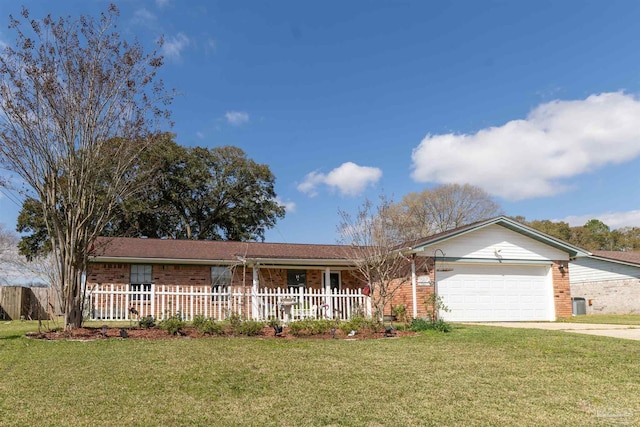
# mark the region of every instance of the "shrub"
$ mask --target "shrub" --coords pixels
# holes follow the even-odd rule
[[[192,326],[197,329],[199,330],[202,325],[206,323],[206,322],[211,319],[206,318],[204,315],[195,315],[192,321]]]
[[[217,335],[224,335],[224,329],[222,324],[214,321],[213,319],[206,319],[203,321],[198,323],[197,330],[200,334]]]
[[[451,325],[443,320],[439,319],[434,322],[432,322],[434,330],[436,330],[440,332],[450,332],[452,329]]]
[[[242,317],[237,313],[233,312],[233,313],[229,314],[227,320],[233,330],[237,330],[241,325],[243,321]]]
[[[264,326],[264,323],[252,320],[246,320],[241,322],[239,326],[236,329],[237,333],[248,336],[255,336],[260,334]]]
[[[171,335],[176,335],[181,333],[182,329],[185,325],[185,323],[182,319],[181,315],[179,312],[174,315],[168,318],[163,320],[159,323],[159,327],[167,331]]]
[[[214,321],[213,319],[205,317],[204,315],[195,315],[192,321],[192,325],[200,334],[215,335],[224,335],[224,330],[223,325]]]
[[[443,320],[440,319],[433,321],[421,318],[416,318],[411,322],[410,330],[415,332],[419,332],[429,330],[433,330],[441,332],[451,332],[451,325]]]
[[[139,319],[139,326],[144,329],[147,329],[152,328],[156,326],[154,317],[150,315]]]
[[[299,336],[302,335],[305,330],[305,323],[304,319],[299,321],[295,321],[288,324],[288,328],[290,333],[295,336]]]
[[[363,317],[355,317],[350,320],[340,323],[339,327],[342,332],[346,334],[353,330],[358,331],[367,331],[376,332],[380,331],[382,326],[378,320],[372,319],[367,319]]]

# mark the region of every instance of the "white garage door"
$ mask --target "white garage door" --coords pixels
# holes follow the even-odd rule
[[[548,266],[525,266],[503,265],[492,266],[472,265],[453,265],[453,271],[437,271],[438,292],[450,312],[440,312],[443,319],[451,321],[512,321],[555,320],[555,315],[552,285]]]

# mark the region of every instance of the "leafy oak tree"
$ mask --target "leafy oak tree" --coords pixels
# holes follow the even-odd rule
[[[206,240],[262,240],[266,229],[273,227],[278,219],[284,216],[285,210],[277,201],[274,188],[275,178],[267,166],[249,159],[243,151],[236,147],[186,148],[175,143],[171,134],[163,134],[154,146],[143,152],[135,162],[132,169],[137,172],[131,176],[130,186],[139,190],[116,205],[111,219],[102,232],[105,236],[116,236],[193,239]],[[31,198],[25,200],[18,219],[17,230],[24,234],[20,243],[21,253],[29,258],[34,258],[47,253],[51,248],[40,202]]]
[[[20,17],[10,16],[10,28],[15,34],[15,43],[5,48],[0,59],[0,161],[3,167],[19,176],[28,186],[28,196],[40,201],[42,214],[60,278],[65,328],[81,327],[84,299],[81,278],[88,261],[88,251],[92,243],[110,221],[117,204],[136,190],[129,185],[132,166],[137,157],[155,142],[155,129],[170,116],[166,106],[172,101],[172,94],[166,92],[156,73],[162,65],[162,58],[154,53],[146,54],[140,44],[124,41],[116,30],[117,8],[112,4],[98,19],[89,16],[57,18],[48,15],[41,19],[31,19],[27,10],[23,9]]]
[[[226,146],[209,149],[200,147],[188,148],[180,146],[170,139],[165,139],[162,144],[146,154],[139,164],[140,169],[152,168],[154,176],[143,189],[141,193],[124,201],[120,206],[119,212],[107,231],[109,235],[161,237],[203,240],[263,240],[265,230],[273,227],[278,219],[285,215],[285,209],[277,200],[274,186],[275,178],[267,165],[258,163],[247,157],[245,152],[238,147]]]

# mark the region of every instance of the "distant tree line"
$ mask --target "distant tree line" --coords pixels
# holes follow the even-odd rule
[[[591,219],[581,226],[576,226],[572,227],[567,223],[563,221],[538,220],[528,221],[523,216],[515,216],[513,219],[530,227],[547,234],[584,249],[591,250],[632,251],[640,250],[640,227],[625,227],[613,230],[601,221],[597,219]]]

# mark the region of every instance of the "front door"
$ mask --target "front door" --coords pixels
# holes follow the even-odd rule
[[[338,290],[339,292],[340,288],[340,273],[338,272],[331,272],[330,275],[330,282],[331,290],[333,291]],[[323,274],[322,276],[323,288],[325,285],[325,274]]]

